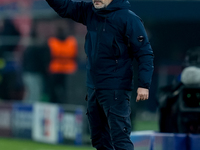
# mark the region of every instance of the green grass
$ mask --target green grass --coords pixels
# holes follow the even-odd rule
[[[0,138],[0,150],[94,150],[94,148],[87,146],[89,147],[83,146],[76,146],[60,145],[56,145],[40,143],[29,140],[16,139],[8,138]]]
[[[134,124],[134,127],[135,131],[151,130],[155,131],[159,131],[158,121],[157,123],[157,121],[146,121],[136,120]]]
[[[57,145],[41,143],[32,141],[33,140],[29,140],[10,138],[0,138],[0,150],[96,150],[90,146],[86,147],[87,146],[77,146],[61,145]],[[157,121],[149,121],[139,120],[137,119],[134,124],[135,131],[147,130],[151,130],[158,131],[158,125]],[[143,150],[142,147],[139,149],[137,148],[136,150]]]

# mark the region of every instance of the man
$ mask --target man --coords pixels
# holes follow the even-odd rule
[[[66,93],[68,89],[67,88],[67,83],[68,75],[71,74],[75,73],[77,69],[77,65],[76,60],[78,47],[76,38],[68,34],[64,28],[65,27],[58,27],[57,32],[57,36],[55,37],[50,37],[48,40],[48,45],[50,49],[51,55],[51,60],[49,66],[50,87],[49,88],[50,102],[57,103],[67,103],[67,95]],[[67,26],[67,24],[64,25]]]
[[[87,112],[91,133],[92,145],[98,150],[134,150],[133,145],[130,139],[131,128],[130,111],[130,98],[132,87],[132,77],[133,73],[132,68],[132,59],[135,57],[139,65],[139,77],[137,101],[148,99],[151,79],[153,71],[153,53],[150,45],[143,25],[139,17],[136,16],[133,12],[128,9],[131,6],[127,0],[93,0],[93,3],[79,2],[74,2],[70,0],[46,0],[49,4],[60,16],[73,19],[75,21],[86,25],[88,30],[85,41],[85,51],[87,55],[87,82],[88,92],[86,100],[88,105]]]

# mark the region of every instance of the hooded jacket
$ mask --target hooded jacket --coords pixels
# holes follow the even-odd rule
[[[98,89],[120,89],[131,90],[133,82],[133,57],[138,61],[138,86],[140,87],[149,89],[151,81],[153,70],[153,52],[148,39],[145,29],[141,20],[135,13],[129,10],[130,6],[129,2],[126,0],[114,0],[105,8],[99,9],[95,9],[92,3],[82,2],[74,2],[70,0],[46,0],[51,7],[62,17],[66,18],[70,18],[77,22],[81,23],[87,26],[87,33],[85,39],[85,51],[87,55],[87,86],[91,88]]]

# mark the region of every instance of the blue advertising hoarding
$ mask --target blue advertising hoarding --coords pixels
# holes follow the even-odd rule
[[[75,105],[66,105],[62,106],[64,109],[64,115],[62,123],[62,130],[64,138],[64,143],[69,144],[81,145],[83,144],[83,140],[84,134],[86,134],[84,126],[84,118],[85,120],[83,113],[84,115],[85,108],[83,106]]]
[[[33,112],[33,106],[30,104],[15,103],[14,105],[13,103],[12,120],[12,133],[14,137],[26,138],[31,139],[32,137],[32,126],[33,120],[32,121]]]

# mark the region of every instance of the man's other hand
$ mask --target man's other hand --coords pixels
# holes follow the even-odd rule
[[[137,95],[136,102],[140,102],[138,101],[143,100],[141,101],[146,100],[149,98],[149,89],[143,88],[138,88],[137,91]]]

